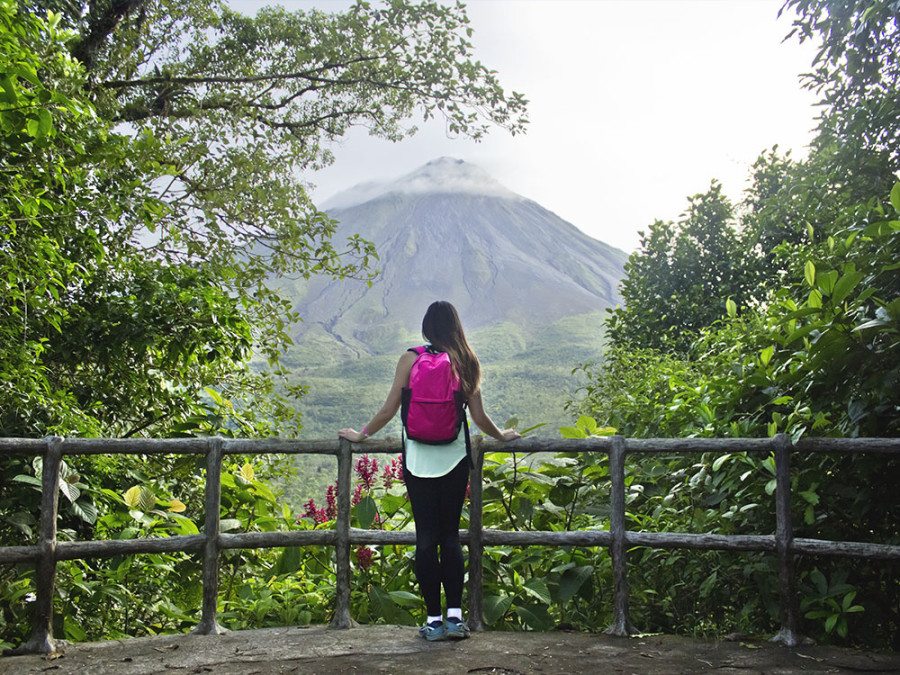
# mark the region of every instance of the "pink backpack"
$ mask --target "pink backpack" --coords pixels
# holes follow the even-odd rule
[[[449,356],[443,352],[438,352],[429,347],[422,346],[410,350],[418,355],[411,368],[408,387],[403,389],[402,396],[401,417],[406,436],[419,442],[436,445],[448,444],[455,441],[464,426],[468,432],[460,382],[453,369]]]

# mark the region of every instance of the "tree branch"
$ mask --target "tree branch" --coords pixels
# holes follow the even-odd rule
[[[84,64],[86,70],[91,72],[96,56],[100,49],[122,20],[128,13],[144,4],[145,0],[112,0],[105,11],[98,15],[91,15],[90,28],[87,34],[72,49],[72,57]]]
[[[362,56],[350,60],[324,64],[311,70],[292,73],[278,73],[253,76],[229,77],[220,75],[199,77],[179,76],[162,76],[124,80],[111,80],[100,83],[102,87],[109,89],[124,89],[143,86],[150,86],[162,84],[179,84],[187,86],[201,84],[250,84],[264,82],[302,79],[333,84],[341,81],[319,77],[321,73],[382,59],[384,55]]]

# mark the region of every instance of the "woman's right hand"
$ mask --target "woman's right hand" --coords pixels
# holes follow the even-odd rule
[[[358,432],[351,428],[345,428],[338,431],[339,438],[343,438],[348,440],[354,443],[358,443],[364,440],[369,437],[360,432]]]
[[[501,431],[501,438],[497,440],[500,440],[506,442],[522,438],[522,435],[515,430],[509,428]]]

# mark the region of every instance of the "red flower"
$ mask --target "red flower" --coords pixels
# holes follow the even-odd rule
[[[374,484],[374,477],[377,473],[378,469],[377,461],[374,457],[370,459],[368,455],[363,455],[357,462],[355,466],[355,471],[360,480],[367,490],[371,490]]]
[[[391,460],[390,464],[385,464],[383,474],[384,487],[390,488],[395,480],[396,481],[404,483],[402,460],[402,456],[398,456],[397,458]]]
[[[305,509],[302,518],[311,518],[316,525],[322,524],[328,520],[325,510],[317,507],[313,499],[310,499],[304,506]]]
[[[335,520],[337,516],[335,485],[329,485],[326,491],[326,502],[325,513],[328,520]]]
[[[389,489],[392,487],[394,479],[394,472],[392,466],[386,463],[383,468],[382,477],[382,482],[385,489]]]
[[[358,504],[362,499],[364,495],[366,488],[364,484],[358,483],[356,487],[351,499],[351,505],[354,506]]]
[[[372,565],[374,561],[374,550],[365,546],[360,546],[356,551],[356,556],[359,567],[364,571],[369,569]]]

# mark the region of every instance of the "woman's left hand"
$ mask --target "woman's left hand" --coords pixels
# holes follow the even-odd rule
[[[355,430],[351,428],[345,428],[338,431],[339,438],[344,438],[354,443],[360,443],[368,437],[362,433]]]

